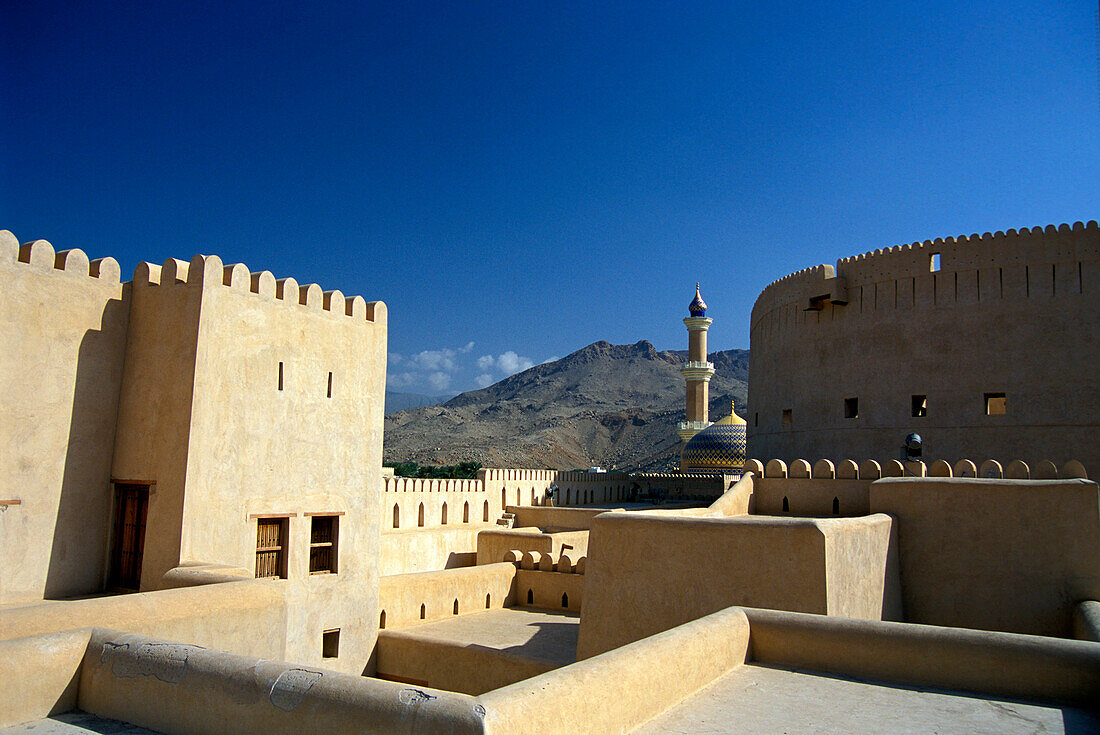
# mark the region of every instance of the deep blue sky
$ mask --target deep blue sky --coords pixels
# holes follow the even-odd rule
[[[0,224],[21,238],[118,258],[126,274],[138,263],[202,253],[389,303],[392,387],[413,392],[459,391],[601,339],[623,344],[647,338],[663,350],[686,347],[683,318],[697,279],[710,306],[712,350],[748,346],[748,313],[761,287],[790,271],[879,247],[935,237],[1100,217],[1100,87],[1096,0],[928,2],[462,2],[62,2],[9,0],[0,7]]]

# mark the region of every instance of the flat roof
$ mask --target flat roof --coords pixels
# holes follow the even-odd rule
[[[1022,702],[974,694],[914,687],[855,679],[824,673],[748,664],[735,669],[633,731],[634,735],[661,735],[668,733],[763,735],[783,732],[792,735],[831,732],[877,735],[881,733],[946,734],[1059,733],[1100,732],[1100,714],[1070,707]]]
[[[575,663],[580,615],[573,613],[518,607],[489,610],[395,629],[396,633],[405,633],[434,640],[487,647],[525,658],[561,665]]]

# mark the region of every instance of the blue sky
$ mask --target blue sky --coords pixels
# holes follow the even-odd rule
[[[697,279],[710,306],[712,350],[748,346],[748,313],[762,286],[791,271],[871,249],[935,237],[1097,218],[1100,213],[1100,62],[1096,1],[848,2],[492,2],[63,2],[10,0],[0,10],[0,228],[99,257],[112,254],[129,273],[137,263],[205,253],[390,305],[391,388],[430,393],[469,389],[599,340],[625,344],[648,338],[661,350],[686,347],[682,323]]]

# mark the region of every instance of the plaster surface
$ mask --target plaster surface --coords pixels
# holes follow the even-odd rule
[[[576,613],[546,611],[526,608],[506,608],[458,616],[451,619],[411,626],[402,630],[422,638],[491,648],[527,658],[563,665],[575,662],[579,617]]]
[[[700,735],[785,733],[792,735],[828,732],[861,733],[932,733],[947,734],[1068,733],[1096,732],[1100,727],[1100,716],[1079,709],[1030,703],[947,691],[907,687],[788,669],[746,664],[727,674],[634,731],[635,735],[655,735],[667,733],[691,733]]]
[[[125,722],[99,717],[95,715],[79,711],[74,711],[57,715],[44,719],[0,729],[0,735],[161,735],[155,731],[129,724]]]

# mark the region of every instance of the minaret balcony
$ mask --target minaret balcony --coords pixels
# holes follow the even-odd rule
[[[682,441],[686,442],[692,438],[695,434],[712,425],[712,422],[706,421],[681,421],[678,426],[678,433]]]
[[[700,330],[708,330],[713,322],[711,318],[699,316],[701,317],[688,317],[683,319],[683,322],[689,331]]]
[[[715,372],[713,363],[701,361],[688,361],[682,366],[680,371],[683,377],[688,380],[704,380],[709,381]]]

